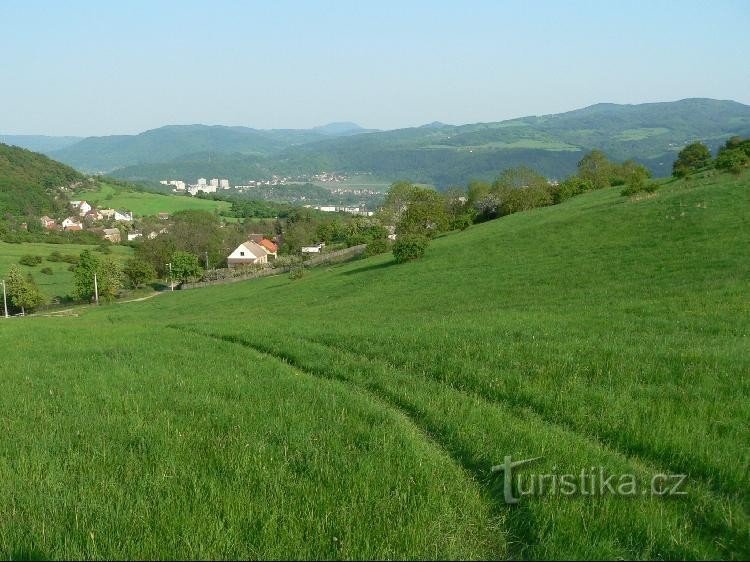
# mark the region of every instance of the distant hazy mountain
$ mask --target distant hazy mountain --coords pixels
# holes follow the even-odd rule
[[[64,136],[26,135],[0,135],[0,142],[28,149],[37,152],[47,152],[57,150],[71,145],[82,140],[84,137]]]
[[[366,132],[377,132],[373,129],[365,129],[355,123],[349,122],[334,122],[321,126],[315,127],[311,130],[325,135],[334,136],[345,136],[354,134],[358,134]]]
[[[617,160],[633,158],[645,164],[657,175],[668,175],[677,152],[688,142],[701,140],[714,149],[731,135],[750,136],[750,107],[736,102],[705,99],[687,99],[682,101],[633,105],[599,104],[582,109],[554,115],[525,117],[501,122],[453,126],[434,123],[427,126],[330,139],[286,149],[268,158],[264,164],[278,173],[323,169],[339,171],[367,171],[385,178],[408,178],[441,186],[464,184],[471,178],[491,178],[506,168],[523,164],[537,169],[548,176],[560,178],[574,171],[576,163],[586,151],[598,147]]]
[[[688,142],[701,139],[714,149],[731,135],[750,135],[750,107],[736,102],[707,99],[687,99],[682,101],[633,105],[599,104],[561,114],[525,117],[506,121],[455,126],[436,122],[418,127],[387,131],[367,131],[352,123],[334,123],[307,130],[259,130],[247,128],[196,125],[163,127],[139,135],[89,138],[50,154],[55,158],[86,171],[106,171],[123,178],[159,180],[165,177],[224,176],[238,183],[272,174],[300,174],[324,171],[367,172],[386,179],[408,178],[441,186],[466,183],[469,178],[492,178],[508,167],[525,164],[551,177],[560,178],[572,172],[584,153],[593,148],[600,148],[617,160],[633,158],[645,164],[657,175],[667,175],[678,150]]]
[[[365,130],[352,123],[335,123],[313,129],[288,129],[262,130],[237,126],[182,125],[161,127],[135,135],[123,135],[86,138],[59,150],[48,151],[49,155],[86,172],[107,172],[128,166],[164,162],[198,153],[267,155],[292,146],[343,135],[352,135]]]

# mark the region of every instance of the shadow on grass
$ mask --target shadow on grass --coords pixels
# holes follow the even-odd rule
[[[39,551],[35,549],[31,548],[22,547],[13,551],[10,557],[10,560],[29,560],[34,561],[49,560],[50,557]]]
[[[384,269],[398,264],[394,259],[381,263],[369,265],[353,269],[347,271],[341,272],[341,275],[353,275],[369,271]]]

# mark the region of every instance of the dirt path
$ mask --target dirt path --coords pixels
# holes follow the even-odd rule
[[[147,300],[161,294],[161,292],[155,292],[148,295],[139,298],[122,301],[115,301],[115,304],[121,304],[134,302],[138,302],[142,301]]]

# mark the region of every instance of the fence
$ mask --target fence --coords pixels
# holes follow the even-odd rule
[[[232,283],[287,273],[291,271],[292,267],[296,267],[300,264],[293,265],[276,268],[269,267],[240,275],[221,279],[181,284],[179,288],[183,290],[205,287],[213,285]],[[301,265],[307,268],[322,265],[342,262],[360,255],[364,253],[367,245],[364,244],[324,254],[317,255],[309,259],[303,261]]]

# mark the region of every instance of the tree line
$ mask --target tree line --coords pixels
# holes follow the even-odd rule
[[[719,149],[715,159],[706,145],[700,142],[695,142],[688,145],[680,151],[676,160],[673,165],[673,176],[678,178],[685,177],[696,172],[712,168],[736,174],[740,174],[744,170],[750,166],[750,139],[744,139],[738,136],[733,136]]]

